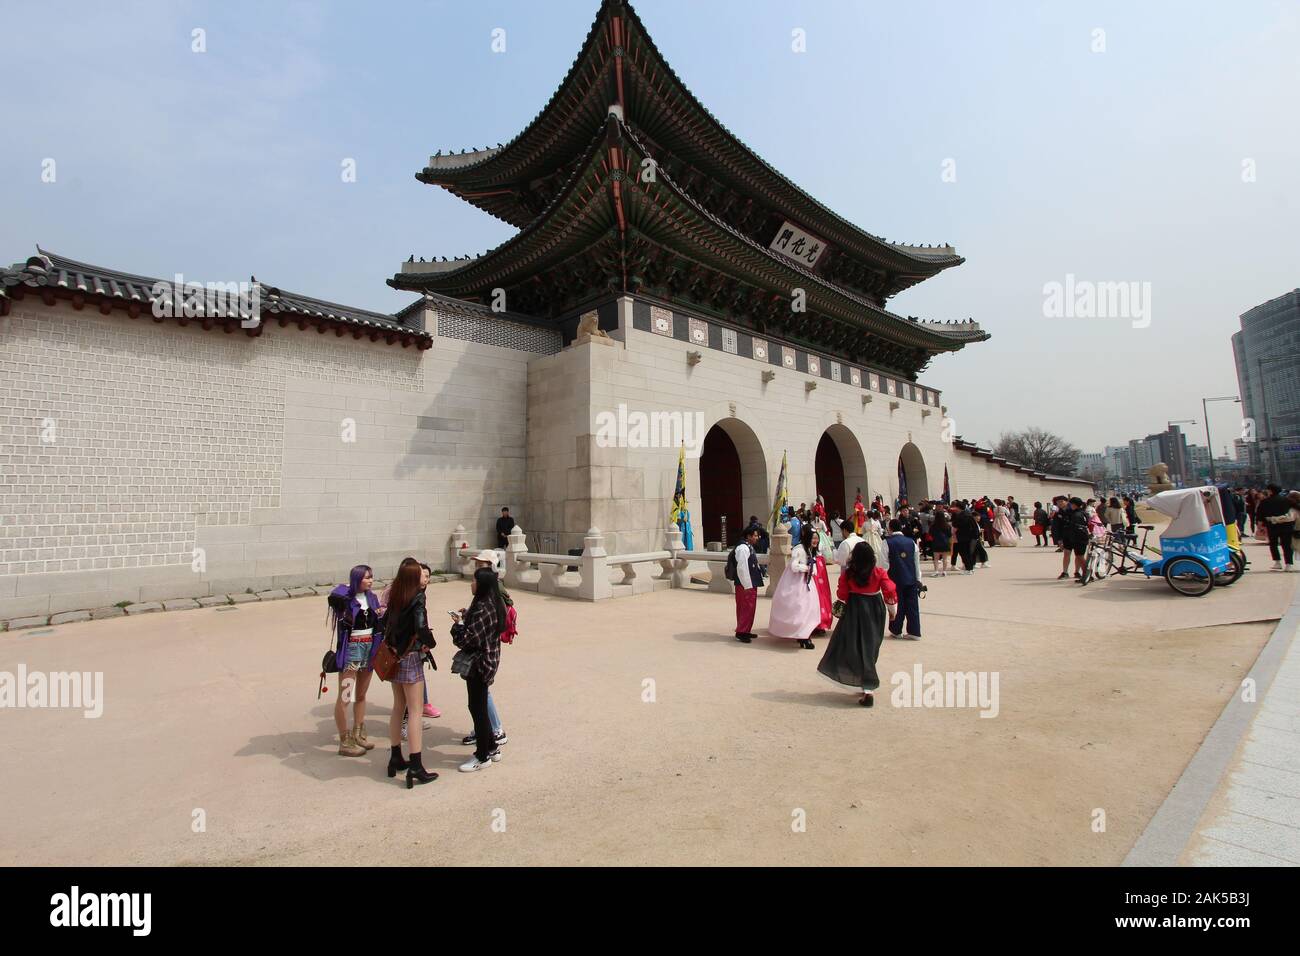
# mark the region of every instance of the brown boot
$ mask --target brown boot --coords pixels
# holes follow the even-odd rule
[[[355,742],[367,751],[374,749],[376,745],[368,741],[364,724],[360,724],[353,728],[353,738]]]
[[[354,732],[350,731],[340,737],[340,743],[338,752],[340,756],[356,757],[365,755],[366,751],[361,745],[357,743],[354,736]]]

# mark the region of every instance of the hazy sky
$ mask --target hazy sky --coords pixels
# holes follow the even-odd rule
[[[644,0],[635,6],[663,53],[702,102],[751,148],[821,201],[872,233],[897,241],[953,243],[968,262],[891,300],[891,309],[930,319],[975,318],[994,338],[937,360],[921,381],[940,387],[964,437],[988,443],[1002,430],[1041,424],[1092,452],[1164,428],[1167,419],[1202,419],[1200,397],[1238,394],[1229,339],[1241,312],[1300,284],[1300,2],[851,2],[847,0]],[[7,94],[1,168],[0,259],[21,262],[40,244],[70,257],[144,274],[227,280],[248,277],[353,305],[392,311],[412,299],[383,285],[406,257],[480,253],[510,237],[508,226],[414,177],[432,151],[497,144],[516,135],[545,103],[574,59],[598,6],[597,0],[393,3],[3,3],[0,79]],[[1044,285],[1080,281],[1150,283],[1150,318],[1046,317]],[[1236,433],[1240,415],[1226,402],[1211,417],[1216,450]],[[491,32],[505,29],[506,52],[492,53]],[[806,53],[791,51],[795,28],[806,31]],[[344,160],[356,160],[357,182],[342,182]],[[191,52],[195,28],[205,30],[206,53]],[[40,181],[45,159],[55,159],[56,182]],[[1200,424],[1186,427],[1193,441],[1205,441]]]

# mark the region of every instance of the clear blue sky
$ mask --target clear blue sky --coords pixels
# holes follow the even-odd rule
[[[646,0],[635,6],[660,48],[704,104],[747,144],[813,195],[870,232],[903,242],[953,242],[969,262],[892,300],[895,310],[934,319],[974,317],[994,339],[936,361],[923,380],[943,389],[963,435],[988,443],[1002,430],[1036,424],[1055,429],[1087,451],[1161,429],[1167,419],[1201,418],[1200,397],[1237,394],[1229,340],[1241,311],[1300,285],[1300,2],[859,3],[846,0]],[[513,137],[548,99],[574,57],[597,9],[597,0],[392,3],[5,3],[0,72],[6,95],[0,259],[22,261],[39,243],[61,254],[144,274],[228,280],[247,276],[349,304],[392,311],[410,299],[383,285],[407,256],[483,252],[511,235],[507,226],[413,177],[433,151],[494,144]],[[1143,330],[1122,319],[1048,319],[1043,314],[1043,285],[1071,274],[1086,280],[1151,282],[1152,322]],[[1225,404],[1212,419],[1217,449],[1236,432],[1238,414]],[[192,29],[206,29],[207,53],[191,53]],[[807,53],[791,52],[791,30],[806,30]],[[491,52],[491,30],[506,30],[506,53]],[[358,182],[340,180],[345,158],[356,159]],[[45,158],[56,160],[57,182],[40,182]],[[956,160],[957,182],[941,182],[942,163]],[[1256,182],[1241,181],[1245,159],[1255,162]],[[1092,52],[1097,27],[1105,31],[1105,53]]]

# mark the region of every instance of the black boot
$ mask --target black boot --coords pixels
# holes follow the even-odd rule
[[[389,766],[389,777],[396,777],[398,770],[406,770],[409,765],[407,761],[402,760],[402,745],[399,744],[394,747],[390,747]]]
[[[422,764],[422,755],[417,752],[411,754],[406,774],[406,783],[407,789],[413,788],[416,783],[424,784],[436,780],[439,775],[435,772],[430,772],[425,770]]]
[[[390,747],[391,754],[387,769],[387,774],[389,778],[394,778],[398,771],[407,769],[409,765],[407,761],[402,758],[400,745]]]

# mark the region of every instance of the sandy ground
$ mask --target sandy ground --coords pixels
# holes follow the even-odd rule
[[[1054,580],[1060,556],[1030,547],[994,550],[988,570],[929,581],[921,642],[886,641],[879,666],[886,685],[870,711],[815,673],[819,655],[767,637],[749,646],[734,642],[732,599],[699,591],[672,591],[592,605],[518,592],[522,637],[505,652],[495,692],[509,737],[503,762],[475,775],[455,772],[469,752],[457,742],[470,728],[463,682],[449,674],[450,640],[442,640],[430,690],[445,716],[426,723],[426,762],[442,779],[410,791],[383,776],[390,689],[376,681],[367,725],[380,746],[364,759],[336,756],[331,715],[333,695],[315,700],[318,661],[327,644],[323,597],[155,615],[0,635],[0,669],[104,671],[106,704],[99,720],[71,710],[0,709],[5,744],[0,864],[330,864],[342,859],[381,863],[395,850],[435,864],[1118,864],[1169,790],[1262,646],[1300,576],[1268,573],[1260,546],[1249,546],[1255,569],[1235,586],[1198,599],[1177,596],[1161,581],[1115,579],[1083,588]],[[976,709],[895,708],[887,691],[891,674],[924,670],[997,672],[1000,693],[998,717],[982,719]],[[430,588],[430,611],[465,604],[469,585],[457,581]],[[770,602],[761,600],[758,627],[766,623]],[[199,808],[207,829],[193,832]]]

